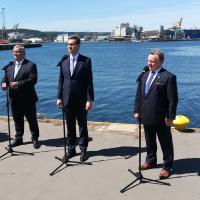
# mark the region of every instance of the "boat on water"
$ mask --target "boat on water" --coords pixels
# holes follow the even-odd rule
[[[42,44],[40,43],[9,43],[1,44],[0,42],[0,50],[8,50],[13,49],[14,46],[18,44],[22,45],[26,48],[31,48],[42,47]]]
[[[13,49],[14,46],[18,44],[22,45],[26,48],[30,48],[41,47],[42,45],[41,43],[43,42],[42,39],[38,38],[33,38],[25,39],[24,37],[24,33],[20,33],[16,31],[12,32],[8,34],[8,39],[6,40],[0,40],[0,50],[6,50]]]

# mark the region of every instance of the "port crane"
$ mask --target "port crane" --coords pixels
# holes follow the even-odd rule
[[[169,28],[174,30],[178,29],[181,29],[182,27],[182,22],[183,18],[179,18],[181,19],[177,22],[171,27]]]
[[[16,32],[18,28],[19,24],[18,22],[18,24],[14,24],[13,29],[14,32]]]
[[[2,30],[1,39],[3,42],[6,38],[6,34],[5,31],[6,27],[5,16],[5,8],[2,8],[1,14],[2,22]]]

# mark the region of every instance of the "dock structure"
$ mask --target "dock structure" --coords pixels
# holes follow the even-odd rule
[[[61,120],[48,120],[48,124],[43,119],[39,122],[40,136],[39,140],[41,145],[40,149],[34,149],[32,144],[30,131],[27,123],[25,123],[24,144],[14,148],[14,150],[34,153],[33,156],[26,155],[12,156],[7,156],[0,159],[0,184],[1,186],[0,199],[13,200],[13,199],[28,200],[50,200],[61,199],[104,200],[108,200],[112,199],[119,200],[126,200],[135,199],[139,200],[150,199],[158,200],[179,199],[195,200],[199,199],[200,193],[199,187],[200,183],[200,129],[187,129],[181,132],[172,128],[175,154],[174,169],[174,174],[168,179],[163,181],[170,183],[171,186],[160,185],[156,184],[141,184],[131,188],[124,193],[120,193],[120,190],[136,178],[128,172],[128,168],[137,173],[138,169],[138,125],[100,122],[88,122],[89,136],[89,141],[88,152],[89,158],[87,162],[91,162],[91,165],[85,165],[75,164],[64,166],[53,176],[49,176],[49,173],[58,166],[58,161],[54,158],[55,156],[62,157],[64,152],[63,147],[63,129]],[[8,129],[6,117],[0,119],[0,156],[6,152],[5,147],[8,143]],[[158,167],[142,172],[144,176],[153,179],[157,179],[162,167],[162,153],[158,145]],[[142,131],[142,163],[145,159],[146,153],[144,136]],[[13,121],[11,119],[11,134],[13,138],[15,133]],[[80,151],[77,146],[77,156],[70,160],[79,161]]]
[[[13,49],[14,46],[18,44],[22,45],[26,48],[31,48],[42,47],[42,44],[40,43],[9,43],[7,44],[0,44],[0,50],[6,50]]]

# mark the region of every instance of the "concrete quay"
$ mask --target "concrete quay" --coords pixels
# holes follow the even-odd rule
[[[63,142],[63,132],[62,121],[58,120],[51,120],[47,123],[39,121],[40,133],[40,141],[41,147],[35,151],[30,140],[31,136],[27,123],[25,124],[24,145],[13,148],[15,151],[19,151],[32,153],[35,155],[28,155],[20,154],[12,157],[10,153],[0,158],[0,200],[53,200],[57,199],[76,200],[80,199],[85,200],[142,200],[146,199],[159,200],[179,199],[184,200],[200,200],[200,129],[188,129],[181,132],[173,129],[173,136],[175,153],[174,174],[168,179],[162,181],[170,183],[170,186],[162,185],[150,182],[142,183],[138,181],[124,193],[120,193],[120,190],[136,179],[129,171],[128,173],[128,169],[138,173],[138,126],[131,124],[88,122],[90,140],[88,150],[89,157],[88,162],[92,165],[72,163],[68,163],[67,168],[65,164],[52,176],[48,175],[62,163],[55,158],[55,156],[62,158],[64,153]],[[5,147],[8,145],[8,127],[6,118],[0,118],[0,156],[6,153]],[[157,180],[162,166],[162,153],[158,144],[158,167],[142,172],[144,177]],[[142,163],[144,162],[146,153],[145,150],[145,142],[142,129]],[[79,161],[79,155],[80,151],[77,146],[77,156],[71,159],[73,161]],[[11,119],[11,136],[15,135],[13,122]]]

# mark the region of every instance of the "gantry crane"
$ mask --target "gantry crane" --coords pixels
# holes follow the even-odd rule
[[[2,22],[2,38],[0,39],[5,40],[6,39],[5,36],[6,35],[5,31],[6,27],[5,18],[5,8],[2,8],[1,14]]]
[[[182,27],[182,22],[183,18],[179,18],[181,19],[171,27],[169,28],[174,30],[178,29],[181,29]]]

